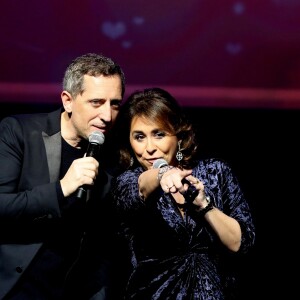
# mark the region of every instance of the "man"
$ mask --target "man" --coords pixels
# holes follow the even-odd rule
[[[106,140],[117,116],[125,90],[125,78],[121,67],[109,58],[92,53],[88,53],[77,58],[67,67],[63,81],[63,89],[61,96],[63,107],[53,112],[46,114],[17,115],[4,118],[0,124],[0,299],[70,299],[75,295],[80,299],[89,299],[94,294],[94,299],[106,299],[106,288],[108,280],[106,254],[110,251],[105,248],[109,241],[109,214],[106,201],[112,176],[105,168],[109,159],[105,151]],[[100,147],[100,157],[85,156],[89,142],[89,138],[94,131],[103,133],[105,141]],[[80,187],[87,188],[87,196],[82,198],[77,196],[77,192]],[[95,233],[98,240],[94,243]],[[101,247],[95,248],[99,242]]]

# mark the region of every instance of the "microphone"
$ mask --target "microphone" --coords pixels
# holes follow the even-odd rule
[[[192,203],[197,196],[199,192],[189,181],[184,178],[182,181],[183,184],[187,184],[188,185],[188,189],[187,190],[183,195],[184,196],[186,201],[188,204],[192,204]],[[162,159],[157,159],[153,164],[153,168],[156,169],[157,169],[168,166],[168,164],[166,160]]]
[[[158,159],[154,161],[153,166],[154,169],[158,169],[163,167],[168,166],[168,164],[166,160],[162,159]]]
[[[86,154],[86,157],[97,157],[98,154],[100,149],[100,145],[101,145],[104,143],[105,139],[104,135],[102,132],[98,131],[93,131],[89,136],[89,142]],[[87,185],[84,185],[78,188],[76,197],[80,199],[86,199],[88,187]]]

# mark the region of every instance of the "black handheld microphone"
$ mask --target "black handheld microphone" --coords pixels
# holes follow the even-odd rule
[[[101,145],[104,143],[105,139],[104,135],[102,132],[98,131],[93,131],[89,136],[89,142],[86,154],[86,157],[97,157],[98,154],[100,149],[100,145]],[[76,197],[80,199],[86,199],[88,187],[87,185],[84,185],[78,188]]]
[[[190,204],[192,203],[197,196],[199,192],[188,180],[184,179],[182,181],[183,184],[187,184],[188,185],[188,189],[187,190],[183,195],[184,196],[187,203]],[[166,160],[162,159],[157,159],[153,164],[153,168],[156,169],[157,169],[168,166],[168,164]]]

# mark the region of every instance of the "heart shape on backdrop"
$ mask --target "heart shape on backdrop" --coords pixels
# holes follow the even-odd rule
[[[111,22],[104,22],[102,26],[102,30],[105,35],[112,39],[116,39],[121,36],[126,32],[126,27],[124,23],[122,22],[113,23]]]

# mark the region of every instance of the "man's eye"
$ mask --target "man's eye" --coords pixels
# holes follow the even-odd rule
[[[113,101],[111,101],[111,106],[116,109],[119,109],[121,105],[121,101],[117,100]]]
[[[100,105],[100,101],[98,100],[91,100],[90,103],[94,106],[99,106]]]

